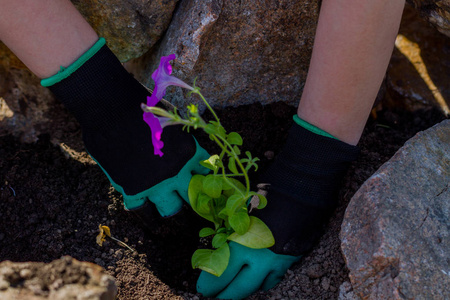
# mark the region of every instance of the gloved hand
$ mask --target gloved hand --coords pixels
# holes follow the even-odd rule
[[[295,262],[301,258],[299,257],[284,255],[278,255],[268,249],[252,249],[241,245],[234,242],[230,242],[230,259],[228,267],[222,275],[218,277],[204,271],[202,271],[197,283],[197,291],[207,297],[212,297],[222,299],[241,299],[246,297],[260,289],[267,290],[275,286],[283,277],[288,268]]]
[[[122,193],[126,209],[137,213],[143,220],[149,209],[148,203],[154,203],[159,214],[164,217],[175,215],[182,208],[184,201],[188,201],[187,190],[192,174],[206,174],[209,170],[199,165],[199,161],[210,158],[208,153],[198,145],[193,136],[183,131],[181,126],[169,126],[164,129],[161,140],[166,142],[163,150],[165,154],[161,157],[154,154],[150,129],[142,118],[143,112],[140,105],[146,102],[150,92],[137,81],[125,70],[120,62],[105,44],[105,40],[101,38],[97,43],[70,66],[54,76],[42,80],[41,84],[48,87],[76,117],[82,128],[85,148],[102,169],[116,190]],[[158,105],[167,106],[167,102]]]
[[[254,215],[263,220],[272,232],[275,239],[275,245],[269,249],[251,249],[230,242],[231,252],[229,265],[221,277],[216,277],[203,271],[198,279],[197,290],[205,296],[223,299],[241,299],[250,295],[259,289],[267,290],[276,285],[283,277],[288,268],[304,254],[310,251],[322,234],[324,226],[337,203],[337,194],[341,180],[351,161],[355,160],[359,151],[357,147],[342,142],[332,137],[328,134],[294,116],[295,122],[290,131],[285,146],[267,172],[260,178],[260,182],[269,184],[267,194],[268,204],[264,209],[255,211]]]

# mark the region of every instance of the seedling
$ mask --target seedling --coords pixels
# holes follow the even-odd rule
[[[155,82],[155,91],[142,108],[148,114],[143,117],[152,129],[152,139],[156,155],[163,155],[160,141],[162,130],[165,126],[175,124],[182,124],[188,132],[191,128],[204,130],[211,140],[215,141],[222,151],[218,154],[214,154],[208,159],[199,163],[212,171],[207,175],[194,175],[190,182],[188,193],[190,204],[193,210],[199,215],[212,223],[212,227],[206,227],[200,230],[199,234],[200,238],[211,237],[211,244],[213,249],[197,249],[192,256],[192,267],[201,269],[216,276],[220,276],[228,266],[230,255],[229,240],[250,248],[259,249],[271,247],[275,242],[271,231],[259,218],[249,215],[248,205],[252,208],[263,209],[267,204],[266,196],[250,191],[250,184],[248,172],[252,167],[257,171],[259,159],[253,156],[246,150],[244,158],[240,158],[241,152],[240,147],[243,143],[242,137],[236,132],[227,133],[216,114],[194,83],[192,87],[170,75],[172,71],[169,61],[175,59],[175,55],[161,58],[160,67],[151,75]],[[192,104],[187,106],[187,114],[185,118],[181,117],[177,110],[170,112],[154,106],[161,99],[165,92],[165,88],[170,85],[176,85],[190,90],[188,95],[195,94],[199,96],[215,119],[207,122],[199,115],[198,106]]]
[[[125,243],[118,239],[112,236],[110,232],[110,228],[107,226],[106,226],[99,224],[99,233],[96,238],[96,241],[98,245],[102,246],[104,241],[106,240],[106,237],[109,237],[121,246],[127,248],[133,252],[136,252],[136,250],[129,246]]]

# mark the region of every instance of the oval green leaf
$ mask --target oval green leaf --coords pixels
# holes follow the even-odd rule
[[[227,237],[229,236],[225,233],[220,233],[215,235],[212,241],[212,246],[215,248],[220,248],[223,244],[227,242]]]
[[[230,254],[230,250],[227,242],[219,248],[215,250],[205,249],[199,249],[195,251],[192,257],[191,261],[193,269],[198,268],[218,277],[222,275],[228,265]]]
[[[207,227],[203,228],[202,228],[199,233],[199,237],[205,237],[210,236],[214,234],[215,234],[215,230],[211,228]]]
[[[239,173],[236,166],[236,162],[234,157],[230,157],[229,160],[228,165],[228,169],[234,174],[239,174]]]
[[[195,175],[191,178],[188,189],[188,194],[189,202],[191,206],[194,210],[196,210],[198,195],[202,190],[203,188],[203,181],[205,177],[206,176],[200,175]]]
[[[245,234],[248,230],[250,225],[250,219],[248,214],[247,211],[241,210],[243,211],[239,211],[234,214],[229,218],[229,222],[230,226],[234,229],[237,234],[241,235]]]
[[[230,235],[228,238],[230,240],[250,248],[257,249],[268,248],[274,245],[275,241],[271,231],[263,221],[256,217],[250,215],[250,225],[248,230],[244,235],[240,235],[236,232]]]
[[[219,198],[222,192],[223,180],[220,176],[214,176],[213,174],[209,174],[204,178],[203,183],[203,192],[207,194],[209,196],[213,198]]]
[[[227,137],[228,144],[229,143],[233,145],[236,145],[241,146],[243,144],[243,140],[241,136],[236,132],[230,132]]]
[[[201,215],[209,215],[211,212],[211,208],[210,203],[212,199],[210,196],[202,192],[203,193],[199,193],[197,203],[197,212]]]
[[[244,198],[239,194],[232,194],[227,200],[226,208],[230,216],[235,213],[236,210],[241,207],[244,203]]]

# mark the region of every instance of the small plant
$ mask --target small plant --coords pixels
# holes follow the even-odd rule
[[[202,217],[212,222],[214,226],[201,229],[199,233],[200,237],[212,237],[212,249],[197,249],[192,256],[192,267],[201,269],[214,275],[219,276],[224,272],[228,265],[230,255],[229,240],[251,248],[258,249],[271,247],[275,242],[272,233],[262,220],[254,216],[250,216],[248,211],[254,208],[263,209],[267,204],[267,199],[262,195],[250,190],[250,184],[248,172],[251,168],[257,169],[258,158],[252,156],[250,152],[245,151],[245,158],[240,158],[241,152],[240,147],[243,143],[242,137],[236,132],[227,133],[216,114],[194,83],[192,87],[170,75],[172,71],[170,60],[176,59],[174,54],[167,57],[162,57],[160,65],[152,76],[155,83],[155,89],[151,97],[148,97],[147,105],[143,104],[144,118],[152,130],[152,139],[156,154],[162,156],[161,134],[164,126],[175,124],[182,124],[189,133],[190,128],[203,129],[220,148],[222,152],[213,155],[208,159],[199,163],[212,171],[207,175],[194,175],[191,180],[188,191],[189,200],[193,210]],[[172,112],[156,107],[156,103],[161,100],[168,85],[176,85],[190,90],[188,95],[197,94],[203,101],[215,119],[207,122],[200,116],[197,105],[188,105],[186,118],[182,118],[176,109]],[[242,182],[237,179],[241,178]]]
[[[132,248],[125,243],[118,239],[112,236],[110,232],[110,228],[107,226],[99,224],[99,233],[96,238],[96,241],[99,246],[102,246],[104,241],[106,240],[106,237],[109,237],[120,245],[127,248],[133,252],[136,252],[136,250]]]

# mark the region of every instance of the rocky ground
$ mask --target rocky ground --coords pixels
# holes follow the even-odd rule
[[[132,217],[123,210],[120,195],[111,189],[109,183],[100,170],[88,161],[82,149],[79,129],[68,115],[69,133],[60,133],[65,143],[57,146],[52,143],[50,134],[41,135],[36,144],[23,144],[9,134],[0,137],[1,166],[0,213],[0,260],[49,262],[64,255],[69,255],[79,260],[93,262],[105,268],[117,281],[119,299],[156,299],[195,298],[195,282],[198,272],[191,270],[189,262],[190,256],[196,246],[196,231],[191,228],[186,228],[174,221],[156,223],[154,232],[146,232],[137,225]],[[416,133],[444,119],[440,110],[431,108],[413,113],[389,111],[379,111],[376,119],[370,119],[360,144],[361,156],[352,166],[344,181],[340,196],[340,204],[318,246],[287,274],[286,280],[267,294],[254,295],[253,299],[281,298],[314,299],[337,299],[342,282],[348,281],[348,273],[340,250],[339,231],[346,205],[359,186],[408,139]],[[295,108],[279,103],[267,106],[254,105],[220,111],[219,115],[229,130],[238,130],[245,139],[245,148],[262,159],[261,168],[265,169],[273,153],[277,153],[290,125]],[[99,223],[110,226],[112,235],[126,242],[138,251],[133,253],[111,241],[106,241],[102,248],[95,243]],[[200,142],[210,151],[215,150],[205,137],[199,137]]]

